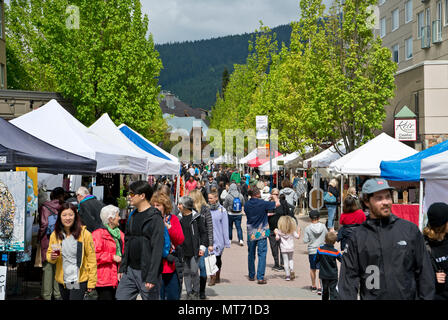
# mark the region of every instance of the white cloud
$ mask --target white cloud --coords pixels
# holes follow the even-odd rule
[[[260,19],[265,26],[274,27],[299,19],[299,0],[294,0],[141,0],[143,13],[149,14],[149,32],[153,34],[155,43],[162,43],[178,41],[197,40],[234,34],[249,33],[258,29]]]

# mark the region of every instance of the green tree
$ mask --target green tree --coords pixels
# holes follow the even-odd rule
[[[38,88],[41,82],[42,87],[57,91],[72,101],[77,111],[77,118],[88,126],[106,111],[116,124],[125,123],[156,143],[162,140],[167,127],[166,123],[163,119],[157,98],[160,91],[158,78],[162,64],[154,47],[152,36],[148,35],[148,16],[142,15],[140,0],[111,0],[107,1],[57,0],[50,1],[40,0],[12,0],[6,10],[6,27],[11,50],[25,65],[31,89]],[[79,28],[76,24],[78,12],[67,9],[75,5],[79,10]],[[42,82],[33,74],[33,70],[40,71]],[[20,54],[20,48],[26,48],[25,53]]]
[[[222,97],[224,97],[225,91],[229,81],[229,77],[230,77],[229,73],[226,67],[225,67],[223,72],[222,75],[221,96]]]

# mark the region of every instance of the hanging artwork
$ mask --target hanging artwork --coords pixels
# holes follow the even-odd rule
[[[0,251],[15,251],[17,252],[24,251],[25,243],[25,229],[26,207],[26,186],[27,172],[0,172]]]
[[[38,171],[36,167],[16,167],[16,171],[26,171],[27,173],[26,209],[25,228],[25,239],[24,252],[17,253],[16,261],[20,263],[20,262],[24,262],[31,261],[32,249],[33,223],[37,214],[38,206]]]

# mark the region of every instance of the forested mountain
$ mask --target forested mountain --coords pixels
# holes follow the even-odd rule
[[[249,40],[255,40],[255,33],[228,36],[204,40],[156,45],[156,49],[159,53],[163,64],[163,68],[160,73],[159,82],[163,90],[168,90],[177,96],[184,102],[194,107],[198,107],[206,109],[210,109],[215,104],[217,91],[221,91],[222,76],[223,72],[227,67],[228,72],[232,73],[234,64],[241,64],[245,63],[248,53]],[[271,29],[276,33],[279,46],[280,48],[283,43],[289,47],[291,29],[290,25],[284,25]]]

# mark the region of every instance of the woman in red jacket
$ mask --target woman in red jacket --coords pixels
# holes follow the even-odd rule
[[[153,194],[150,204],[159,210],[162,214],[170,238],[171,246],[170,254],[165,258],[162,259],[163,268],[162,273],[161,300],[180,300],[182,285],[182,279],[180,275],[182,270],[182,259],[179,246],[184,242],[184,235],[179,221],[176,215],[171,214],[173,207],[169,196],[160,190]]]
[[[363,211],[360,207],[359,201],[356,196],[350,194],[344,199],[343,208],[343,213],[341,214],[340,221],[341,228],[338,233],[338,239],[341,243],[341,251],[345,250],[345,245],[347,241],[356,227],[363,223],[366,219],[365,213]]]
[[[119,208],[112,205],[109,205],[102,208],[100,215],[103,224],[102,228],[95,230],[92,235],[94,241],[97,264],[97,285],[96,289],[98,293],[98,300],[115,300],[115,294],[118,283],[118,272],[124,247],[124,235],[118,227],[120,218],[119,215]]]

